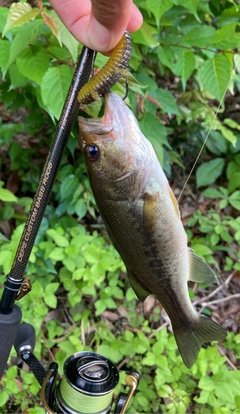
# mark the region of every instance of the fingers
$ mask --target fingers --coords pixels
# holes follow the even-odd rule
[[[88,30],[88,37],[90,42],[100,51],[106,52],[112,50],[116,45],[122,36],[126,28],[133,31],[138,29],[142,23],[142,17],[139,11],[133,3],[132,0],[92,0],[92,9],[90,18],[90,22]]]
[[[114,48],[122,36],[126,28],[131,32],[139,29],[142,23],[142,16],[137,7],[133,4],[132,0],[50,0],[50,2],[61,19],[68,29],[79,42],[90,48],[101,52],[107,54]]]

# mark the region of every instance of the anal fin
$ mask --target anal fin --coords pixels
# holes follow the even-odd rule
[[[201,258],[195,254],[194,253],[191,249],[189,249],[190,263],[190,274],[189,279],[190,281],[206,283],[217,283],[217,278],[214,272],[208,264]]]

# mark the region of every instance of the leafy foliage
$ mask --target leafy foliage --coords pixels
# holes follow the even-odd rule
[[[189,371],[183,364],[177,352],[174,338],[167,328],[169,324],[160,305],[154,302],[145,317],[129,285],[121,259],[110,243],[97,212],[81,156],[77,150],[77,131],[74,130],[67,147],[48,208],[29,261],[27,272],[32,281],[33,289],[20,303],[23,313],[23,321],[32,323],[37,331],[36,354],[47,367],[53,357],[58,363],[61,371],[66,357],[75,352],[89,349],[103,354],[124,369],[137,369],[141,379],[131,410],[141,413],[224,413],[240,412],[239,383],[239,371],[229,368],[225,356],[219,354],[217,344],[201,349],[197,362]],[[198,204],[186,225],[191,247],[217,269],[222,268],[226,273],[239,272],[240,223],[238,213],[240,206],[240,131],[235,102],[239,96],[239,76],[235,70],[239,65],[238,47],[240,39],[239,28],[240,12],[232,0],[218,0],[136,0],[144,16],[144,24],[138,32],[133,34],[133,52],[130,64],[132,75],[128,103],[137,116],[141,129],[153,144],[161,163],[176,189],[182,186],[209,131],[209,136],[202,153],[195,177],[191,179],[186,192],[192,192],[205,203],[198,211]],[[25,1],[11,4],[10,10],[0,6],[0,63],[1,75],[0,94],[4,112],[0,109],[0,138],[1,148],[0,217],[1,221],[0,246],[0,261],[3,276],[9,272],[31,201],[36,189],[54,130],[56,121],[59,117],[81,47],[46,3],[46,7],[33,7]],[[0,399],[0,409],[10,412],[43,413],[38,397],[39,387],[32,374],[19,370],[10,362],[1,384],[3,388]],[[239,365],[239,333],[235,336],[236,327],[224,344],[224,354],[234,356],[231,367]],[[102,110],[100,102],[81,109],[82,114],[98,116]],[[96,68],[103,66],[105,57],[97,55]],[[114,87],[118,93],[124,94],[124,86],[120,83]],[[214,308],[206,306],[203,310],[206,314],[214,313]],[[200,289],[190,293],[194,299],[202,294]]]

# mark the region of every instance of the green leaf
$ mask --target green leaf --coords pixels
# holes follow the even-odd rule
[[[55,282],[53,283],[51,283],[47,284],[45,291],[46,296],[47,295],[51,295],[55,293],[58,288],[60,284],[61,283]]]
[[[182,42],[187,43],[192,46],[199,47],[203,47],[208,46],[212,38],[214,38],[216,31],[212,26],[204,26],[202,25],[198,27],[195,27],[189,31],[188,30],[187,34],[183,37]]]
[[[228,189],[230,193],[234,191],[235,190],[240,187],[240,171],[238,172],[236,172],[232,174],[229,180],[228,187]]]
[[[215,385],[214,381],[211,377],[207,376],[202,376],[198,384],[199,388],[205,390],[209,392],[212,391],[214,391],[215,387]]]
[[[159,88],[159,89],[153,91],[149,90],[149,95],[156,99],[159,103],[161,106],[164,112],[174,114],[180,116],[181,116],[177,105],[176,100],[172,94],[167,90]]]
[[[73,195],[79,183],[79,181],[77,177],[72,174],[71,174],[67,176],[66,177],[62,182],[61,184],[60,191],[61,201],[63,201],[69,197],[69,196]]]
[[[70,67],[66,65],[62,65],[57,67],[50,67],[44,76],[42,80],[42,98],[44,103],[48,109],[51,115],[58,119],[59,119],[63,106],[73,75],[73,73]]]
[[[163,143],[167,144],[166,136],[167,136],[165,127],[161,123],[159,119],[154,115],[150,113],[145,113],[140,122],[139,123],[141,129],[143,133],[150,141],[154,147],[155,149],[161,165],[163,164],[163,152],[162,145]]]
[[[227,150],[227,143],[225,138],[220,132],[216,131],[213,130],[209,135],[208,139],[206,143],[207,148],[213,153],[217,155],[224,154],[226,154]]]
[[[196,254],[202,257],[209,255],[213,254],[212,253],[211,249],[205,245],[200,243],[193,243],[192,246],[192,248]]]
[[[0,51],[1,49],[0,58],[0,68],[1,68],[3,73],[3,77],[5,77],[5,75],[8,65],[8,59],[9,61],[11,42],[8,40],[4,40],[0,39]]]
[[[69,51],[72,57],[73,61],[74,62],[78,61],[77,60],[78,55],[79,43],[72,35],[56,14],[55,11],[50,11],[50,15],[56,20],[59,26],[59,30],[62,43],[64,44]]]
[[[207,186],[214,183],[216,180],[221,174],[223,170],[224,166],[224,159],[222,158],[217,158],[215,159],[204,163],[199,166],[196,172],[196,176],[197,186],[198,188],[202,186]]]
[[[18,69],[16,64],[15,63],[10,66],[9,71],[11,82],[11,87],[24,87],[27,85],[28,81],[28,79],[20,73]]]
[[[235,209],[240,210],[240,191],[235,191],[235,192],[231,194],[229,198],[229,202]]]
[[[42,13],[45,25],[48,26],[51,31],[56,37],[58,40],[60,45],[62,45],[60,32],[59,29],[59,25],[57,21],[51,16],[45,13]]]
[[[157,48],[157,55],[159,60],[162,64],[166,66],[172,70],[175,60],[175,54],[173,48],[169,47],[171,46],[166,46],[163,44]]]
[[[88,209],[87,206],[87,205],[84,199],[79,199],[76,204],[76,214],[78,215],[79,219],[83,218],[86,214]]]
[[[34,81],[39,84],[41,84],[42,79],[48,68],[49,60],[49,55],[47,51],[43,48],[29,47],[28,49],[24,50],[21,54],[17,59],[17,66],[22,75]]]
[[[188,79],[195,68],[195,56],[193,51],[191,50],[184,50],[180,55],[177,62],[174,67],[173,70],[175,74],[181,77],[182,85],[183,83],[183,87],[185,90],[187,78]]]
[[[64,236],[60,234],[56,230],[52,229],[48,229],[46,233],[48,234],[48,236],[52,238],[58,247],[66,247],[70,244],[69,243],[68,239]]]
[[[221,55],[217,54],[211,59],[206,60],[202,66],[199,72],[201,82],[204,88],[220,101],[221,101],[225,94],[231,76],[232,68],[230,63],[226,56],[222,54]]]
[[[184,7],[190,11],[195,17],[199,22],[200,20],[197,13],[197,6],[199,2],[199,0],[174,0],[174,3],[177,5]]]
[[[9,8],[5,7],[0,7],[0,32],[2,33],[6,24],[7,19],[9,12]]]
[[[60,247],[57,247],[53,249],[49,255],[49,258],[53,260],[54,261],[63,261],[65,257],[64,250],[64,249]]]
[[[35,19],[35,18],[39,13],[40,12],[38,8],[32,8],[30,4],[26,3],[19,2],[17,3],[13,3],[10,7],[10,8],[6,24],[4,28],[2,36],[4,36],[6,32],[15,27],[17,27],[23,24]]]
[[[12,43],[10,50],[10,55],[8,63],[8,67],[11,65],[24,49],[28,47],[28,45],[32,43],[35,39],[41,32],[43,25],[43,21],[41,20],[34,20],[36,21],[29,22],[25,24],[17,34]]]
[[[221,199],[223,198],[223,194],[219,191],[213,188],[208,188],[210,189],[206,189],[203,193],[206,197],[216,199],[221,198]]]
[[[0,188],[0,200],[6,202],[17,202],[18,200],[16,196],[10,191],[6,189]]]
[[[146,5],[148,10],[153,13],[153,14],[156,19],[157,26],[159,25],[159,21],[163,14],[167,11],[172,8],[173,4],[173,0],[146,0]]]
[[[231,22],[220,29],[216,31],[215,37],[211,40],[211,46],[213,46],[219,49],[224,50],[230,50],[235,47],[239,43],[240,39],[240,35],[236,33],[236,30],[237,22]]]
[[[154,48],[159,45],[159,42],[155,40],[155,38],[153,36],[158,34],[157,30],[155,28],[144,21],[140,29],[136,32],[131,35],[133,39],[134,42],[138,44],[142,44],[147,46],[151,48]]]

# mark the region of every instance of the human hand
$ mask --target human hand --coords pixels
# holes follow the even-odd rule
[[[131,33],[137,30],[141,27],[142,21],[142,16],[137,7],[133,4],[132,0],[49,0],[52,6],[68,29],[77,40],[86,46],[97,51],[107,54],[114,48],[122,36],[127,28]]]

